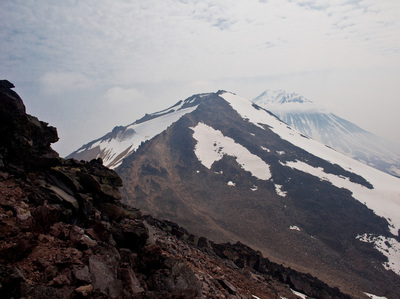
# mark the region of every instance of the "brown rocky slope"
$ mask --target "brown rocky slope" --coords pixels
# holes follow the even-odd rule
[[[236,298],[297,298],[291,288],[316,298],[350,298],[337,289],[333,289],[310,275],[300,273],[271,262],[259,253],[240,243],[215,244],[203,238],[199,238],[173,223],[155,219],[150,216],[142,216],[139,210],[122,205],[118,188],[123,184],[120,177],[113,171],[103,166],[100,159],[87,162],[61,159],[49,145],[58,140],[56,129],[32,116],[26,114],[25,107],[19,96],[11,89],[15,86],[3,79],[0,83],[0,298]]]

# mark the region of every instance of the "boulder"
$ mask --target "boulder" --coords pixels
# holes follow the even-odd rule
[[[93,288],[98,290],[102,293],[112,298],[118,297],[122,291],[122,284],[117,275],[117,265],[116,261],[112,258],[106,256],[94,255],[89,258],[89,266],[92,282]]]

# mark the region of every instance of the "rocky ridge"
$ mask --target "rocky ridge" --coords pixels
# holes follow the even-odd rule
[[[13,86],[9,81],[1,80],[0,88],[0,298],[9,298],[206,298],[297,298],[290,288],[313,297],[322,298],[350,298],[337,290],[333,289],[310,275],[301,273],[271,262],[259,253],[240,243],[215,244],[204,238],[194,236],[172,222],[158,220],[150,216],[143,216],[139,210],[122,204],[119,189],[122,185],[120,177],[113,171],[103,166],[101,159],[86,162],[60,158],[50,145],[58,139],[56,129],[32,116],[26,114],[25,107],[19,96],[12,90]]]

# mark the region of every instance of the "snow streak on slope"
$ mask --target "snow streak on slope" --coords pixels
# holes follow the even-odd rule
[[[237,143],[232,139],[223,135],[220,131],[216,130],[209,126],[203,123],[198,123],[195,127],[190,128],[194,131],[193,136],[197,143],[195,149],[195,154],[204,166],[210,169],[213,163],[220,160],[225,155],[236,157],[238,163],[243,169],[252,173],[252,175],[261,180],[267,180],[271,178],[271,175],[269,165],[265,163],[262,159],[248,151],[249,150]]]
[[[305,137],[297,131],[293,130],[274,116],[264,110],[255,108],[250,101],[230,93],[225,93],[221,95],[243,118],[256,125],[263,128],[262,124],[267,125],[271,130],[282,138],[299,147],[333,164],[337,164],[344,169],[357,174],[361,176],[373,185],[374,189],[368,189],[352,183],[348,184],[346,179],[338,177],[332,181],[344,183],[349,190],[353,192],[353,197],[359,201],[365,204],[379,216],[386,218],[389,223],[389,228],[394,235],[397,235],[400,228],[400,180],[392,176],[370,167],[340,153],[333,150],[314,140]],[[313,175],[326,177],[327,174],[314,173],[314,169],[309,168],[305,168],[301,171],[309,172]],[[302,164],[288,164],[293,166],[298,165],[305,166]]]
[[[393,213],[390,211],[395,211],[400,212],[399,207],[399,198],[400,194],[393,193],[391,190],[383,190],[379,184],[373,189],[366,188],[365,186],[352,182],[347,177],[339,176],[329,173],[324,172],[322,167],[316,168],[300,161],[290,161],[282,164],[310,174],[314,176],[318,177],[322,180],[328,181],[339,188],[344,188],[349,190],[353,193],[352,196],[360,201],[364,203],[378,215],[385,217],[386,219],[394,217]],[[398,233],[396,229],[397,227],[392,227],[392,232],[394,235]],[[383,202],[381,199],[383,198],[387,199]]]
[[[186,108],[162,115],[147,121],[140,123],[135,123],[126,127],[123,134],[122,134],[116,138],[112,138],[105,140],[100,140],[90,146],[88,149],[89,150],[98,146],[103,154],[103,161],[104,165],[114,169],[119,166],[124,158],[136,150],[141,143],[154,137],[166,129],[172,124],[181,118],[182,116],[195,110],[197,106],[194,107]],[[161,112],[152,114],[151,116],[161,114]],[[132,132],[129,134],[125,134],[127,132]],[[127,135],[129,136],[124,138]]]
[[[364,292],[364,294],[365,294],[371,299],[387,299],[387,297],[382,296],[378,296],[368,293]]]

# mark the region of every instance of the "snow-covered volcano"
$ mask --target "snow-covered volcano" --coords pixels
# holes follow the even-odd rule
[[[253,101],[257,100],[257,104],[270,105],[293,104],[299,103],[302,104],[313,104],[313,102],[300,95],[296,93],[289,93],[283,90],[266,90]]]
[[[195,95],[166,110],[148,115],[126,127],[118,127],[103,137],[84,146],[69,156],[78,159],[101,158],[120,174],[124,183],[123,193],[125,202],[159,218],[165,218],[178,223],[195,233],[217,241],[243,242],[261,251],[266,255],[291,267],[304,270],[356,297],[363,298],[364,292],[392,298],[400,291],[400,188],[399,179],[354,160],[295,130],[266,110],[248,100],[228,92],[220,91],[216,93]]]
[[[363,129],[352,123],[329,112],[302,96],[295,93],[288,93],[282,90],[275,91],[267,90],[253,100],[253,103],[272,112],[289,125],[294,128],[320,142],[331,147],[336,150],[357,160],[380,170],[396,176],[400,176],[400,149],[392,143]]]

